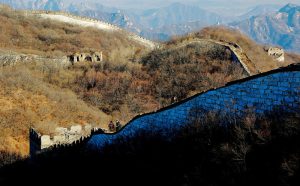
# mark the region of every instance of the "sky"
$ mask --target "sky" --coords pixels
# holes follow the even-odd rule
[[[120,8],[147,8],[151,7],[152,8],[166,6],[169,4],[176,2],[179,2],[187,4],[196,4],[205,7],[203,8],[210,7],[217,7],[230,8],[229,5],[234,7],[232,8],[234,8],[238,7],[243,8],[254,6],[261,4],[283,4],[292,3],[299,4],[300,6],[300,0],[93,0],[108,6],[112,6]]]
[[[114,7],[122,9],[146,9],[162,7],[167,6],[173,3],[178,2],[185,4],[197,5],[207,10],[228,16],[236,16],[241,15],[247,12],[252,8],[258,5],[267,4],[277,4],[283,6],[288,3],[299,4],[300,6],[300,0],[88,0],[91,1],[95,1],[100,3],[106,6]],[[79,1],[87,1],[85,0],[76,0]]]

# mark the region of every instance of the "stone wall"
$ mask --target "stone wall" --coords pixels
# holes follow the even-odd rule
[[[22,11],[24,14],[25,15],[34,15],[42,17],[40,16],[44,15],[61,15],[64,16],[77,20],[88,22],[93,24],[93,26],[99,24],[103,25],[110,30],[115,31],[119,31],[126,32],[129,38],[133,39],[137,41],[141,44],[145,46],[149,46],[151,49],[158,48],[159,48],[159,44],[154,42],[150,40],[140,36],[134,33],[127,31],[126,31],[115,25],[99,20],[88,17],[74,15],[66,12],[50,11],[37,10],[33,11],[26,10]],[[47,17],[50,18],[49,16]]]
[[[41,134],[33,128],[30,128],[29,136],[30,138],[30,154],[31,156],[54,148],[58,148],[62,146],[71,146],[71,145],[79,143],[86,140],[88,138],[93,134],[101,132],[104,130],[96,128],[92,128],[91,125],[87,125],[83,127],[81,125],[77,125],[75,126],[70,127],[70,129],[61,127],[56,128],[54,134],[52,135],[43,135]]]
[[[240,63],[245,70],[249,75],[254,75],[259,73],[259,71],[254,64],[243,51],[241,47],[238,44],[230,42],[226,42],[223,40],[217,41],[219,40],[207,39],[198,39],[189,40],[182,43],[174,48],[172,48],[165,51],[168,52],[172,50],[175,50],[180,48],[185,47],[192,44],[198,44],[202,45],[205,44],[207,45],[212,44],[216,44],[225,47],[231,51],[233,60],[234,60]]]
[[[96,135],[92,137],[88,144],[92,148],[96,148],[100,149],[107,143],[112,143],[120,137],[129,137],[133,136],[142,129],[151,132],[156,131],[167,136],[170,136],[181,127],[187,124],[191,116],[191,110],[199,108],[203,108],[209,111],[219,111],[226,112],[230,114],[243,114],[244,110],[250,107],[255,113],[260,114],[266,111],[269,111],[276,107],[283,107],[287,109],[300,109],[300,64],[298,64],[249,77],[238,81],[232,82],[225,86],[217,89],[213,89],[203,93],[198,94],[181,102],[177,103],[153,113],[138,116],[130,122],[119,132],[113,135],[105,134]]]
[[[1,52],[0,55],[0,67],[3,66],[13,66],[20,63],[30,63],[34,62],[43,63],[51,63],[61,67],[66,67],[70,65],[71,65],[67,57],[61,57],[51,58],[35,55],[17,54],[13,54]]]

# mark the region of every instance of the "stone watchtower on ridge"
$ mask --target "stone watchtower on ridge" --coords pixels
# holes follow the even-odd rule
[[[284,50],[282,48],[276,47],[271,47],[266,50],[268,53],[268,55],[272,57],[276,60],[280,62],[284,62],[285,60],[284,54]]]

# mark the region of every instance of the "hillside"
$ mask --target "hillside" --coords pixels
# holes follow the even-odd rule
[[[168,185],[251,186],[255,185],[300,186],[300,64],[287,65],[300,62],[300,56],[293,53],[285,53],[285,62],[279,62],[267,54],[268,46],[257,43],[238,30],[221,26],[207,27],[199,31],[182,36],[178,36],[159,44],[102,21],[76,16],[62,11],[71,11],[80,14],[105,17],[133,31],[143,24],[144,29],[134,31],[162,38],[168,34],[193,30],[204,25],[222,21],[218,15],[205,11],[198,7],[188,6],[177,3],[167,7],[142,11],[135,15],[101,6],[94,0],[87,0],[81,3],[77,0],[4,0],[18,8],[27,7],[31,9],[47,9],[56,11],[23,11],[0,5],[0,185],[54,185],[61,184],[104,185]],[[282,16],[291,24],[298,24],[299,11],[296,5],[288,5],[280,10]],[[77,126],[71,130],[63,129],[56,130],[56,127],[69,127],[75,125],[98,127],[96,130],[80,132]],[[109,121],[120,121],[124,128],[107,132]],[[271,10],[258,7],[245,16]],[[101,53],[101,60],[85,56],[95,52]],[[276,21],[272,20],[271,27],[277,25]],[[55,131],[61,134],[54,136]],[[159,33],[152,31],[159,29]],[[29,159],[29,145],[31,155]]]
[[[105,128],[111,116],[103,113],[102,111],[86,103],[71,90],[70,86],[66,86],[66,84],[72,84],[76,78],[84,72],[84,68],[79,68],[73,71],[59,65],[47,61],[39,62],[30,59],[32,55],[41,57],[54,58],[65,56],[72,53],[77,52],[104,51],[104,61],[110,61],[110,66],[113,67],[117,64],[121,66],[126,66],[130,59],[132,60],[147,50],[144,47],[126,36],[122,31],[112,32],[107,32],[102,30],[82,27],[78,26],[40,18],[35,16],[27,15],[22,12],[13,10],[5,6],[0,6],[0,39],[1,37],[0,50],[1,60],[8,59],[16,59],[20,61],[19,65],[11,67],[8,66],[2,67],[2,60],[0,66],[0,115],[1,119],[0,124],[1,131],[0,144],[0,152],[4,151],[14,153],[18,155],[28,155],[28,130],[29,126],[34,126],[40,131],[46,133],[51,133],[56,126],[63,126],[67,127],[72,125],[79,124],[83,125],[88,124]]]
[[[277,68],[281,66],[286,66],[293,63],[297,63],[300,61],[300,57],[298,54],[286,52],[285,55],[285,62],[283,63],[278,62],[269,56],[265,50],[265,46],[257,43],[247,36],[238,30],[225,27],[221,26],[216,26],[214,27],[208,27],[201,30],[202,31],[192,33],[178,39],[176,37],[169,43],[175,43],[192,40],[196,38],[205,39],[213,39],[219,41],[224,41],[230,43],[235,43],[239,45],[247,56],[256,67],[259,72],[265,72]]]
[[[278,67],[278,64],[270,57],[267,54],[264,50],[262,46],[256,44],[256,43],[246,36],[237,31],[238,30],[229,29],[225,27],[209,27],[203,29],[199,32],[192,33],[185,37],[179,39],[179,43],[185,40],[191,40],[195,38],[206,39],[212,39],[220,41],[224,41],[228,42],[237,43],[242,49],[260,72],[268,71],[270,70]],[[177,43],[177,39],[173,40],[175,41],[170,41]]]
[[[241,30],[256,41],[260,43],[272,45],[278,45],[282,47],[287,50],[294,52],[300,52],[300,39],[299,35],[300,31],[300,6],[292,4],[288,4],[283,7],[278,11],[273,13],[263,14],[235,23],[231,23],[232,26]]]
[[[187,33],[192,30],[193,31],[198,30],[206,26],[214,25],[218,23],[222,23],[226,19],[222,16],[204,9],[200,5],[196,6],[179,3],[173,3],[165,7],[142,10],[125,10],[104,6],[99,2],[92,1],[88,0],[83,2],[74,1],[40,0],[9,0],[11,1],[4,0],[0,0],[1,3],[5,3],[17,9],[38,10],[63,11],[82,16],[92,17],[93,18],[103,20],[110,23],[137,34],[150,39],[164,41],[168,40],[173,34],[178,35],[182,35]],[[184,28],[187,24],[188,28]]]
[[[77,52],[103,51],[105,56],[115,52],[119,52],[125,49],[129,49],[133,51],[144,49],[144,46],[132,40],[132,38],[128,37],[128,33],[123,32],[122,30],[113,32],[108,32],[102,29],[92,28],[87,29],[73,24],[67,24],[57,21],[49,21],[46,19],[20,11],[16,11],[5,6],[0,6],[1,10],[0,15],[0,22],[1,20],[0,30],[4,30],[0,34],[1,43],[0,48],[6,48],[10,50],[15,50],[26,53],[53,56],[61,56],[72,53]],[[128,53],[123,57],[131,57]]]
[[[274,4],[261,4],[263,5],[258,5],[254,7],[253,7],[247,12],[241,15],[234,19],[236,21],[243,21],[252,17],[261,15],[266,14],[277,12],[281,7],[280,5]]]
[[[251,114],[244,118],[224,118],[217,113],[212,113],[205,115],[200,119],[190,123],[189,127],[184,128],[170,141],[164,140],[164,133],[146,133],[142,130],[134,139],[118,138],[118,144],[108,145],[99,152],[93,152],[87,151],[84,145],[49,152],[30,160],[21,161],[0,169],[0,185],[17,185],[22,184],[39,185],[47,180],[47,184],[54,185],[58,183],[69,185],[81,183],[87,185],[95,185],[95,180],[103,185],[163,185],[185,185],[192,186],[196,185],[235,186],[271,185],[278,186],[284,185],[291,186],[297,186],[300,180],[299,162],[300,118],[299,114],[290,114],[283,111],[274,111],[261,118],[256,118]],[[33,174],[35,178],[33,182],[32,178]]]
[[[14,142],[2,147],[3,150],[24,154],[29,151],[26,132],[30,124],[43,131],[51,131],[56,126],[69,126],[75,123],[85,124],[90,123],[107,128],[108,119],[118,119],[124,124],[138,114],[152,111],[171,104],[171,99],[175,96],[180,100],[205,90],[223,85],[228,82],[247,76],[241,66],[235,62],[225,48],[216,44],[205,43],[197,44],[176,49],[172,44],[166,43],[165,47],[147,53],[147,49],[127,37],[123,37],[122,32],[107,32],[102,30],[83,27],[76,25],[64,24],[59,21],[45,19],[23,14],[4,7],[0,14],[1,28],[6,31],[0,33],[2,39],[1,52],[10,51],[24,55],[34,54],[52,57],[63,56],[78,51],[104,51],[105,56],[103,62],[98,64],[80,63],[66,68],[50,63],[32,62],[13,67],[2,67],[1,79],[4,87],[2,94],[4,107],[0,108],[2,116],[8,119],[12,111],[7,105],[13,105],[20,117],[5,120],[0,126],[9,132],[2,137],[3,143],[11,138]],[[41,107],[36,99],[48,105]],[[28,96],[26,100],[19,96],[20,94]],[[9,102],[5,101],[8,97]]]
[[[28,137],[28,128],[31,126],[36,128],[43,133],[51,133],[56,127],[60,126],[69,127],[75,124],[85,125],[86,124],[92,124],[92,125],[105,128],[110,116],[107,115],[93,107],[89,106],[77,97],[73,92],[45,82],[42,78],[36,75],[40,72],[31,70],[30,68],[20,65],[20,66],[1,68],[0,71],[0,118],[0,152],[4,151],[13,153],[17,153],[23,156],[28,155],[29,150]]]
[[[0,15],[0,28],[6,32],[0,32],[1,43],[0,50],[2,54],[28,56],[33,54],[51,58],[67,55],[76,52],[104,51],[104,60],[100,63],[83,62],[65,67],[46,61],[33,61],[15,66],[1,67],[1,96],[2,95],[0,113],[5,119],[1,124],[3,134],[1,138],[3,145],[1,150],[24,155],[28,152],[27,130],[29,126],[34,126],[39,130],[49,133],[56,126],[68,126],[78,123],[83,125],[89,123],[106,128],[109,120],[119,120],[124,124],[139,114],[154,111],[173,103],[172,99],[176,97],[179,101],[206,90],[222,86],[231,81],[243,78],[249,75],[243,66],[233,56],[227,45],[223,45],[219,43],[236,43],[241,46],[240,50],[248,56],[257,71],[263,72],[276,68],[280,65],[267,56],[262,47],[240,33],[220,27],[207,28],[199,32],[175,39],[165,43],[159,48],[152,50],[140,44],[126,35],[128,33],[117,30],[112,32],[85,26],[81,24],[67,24],[52,17],[59,16],[71,16],[61,13],[45,13],[37,12],[33,15],[32,13],[16,11],[2,5]],[[190,43],[188,42],[199,38],[201,42]],[[50,16],[52,19],[45,19],[40,16]],[[77,17],[70,17],[77,22]],[[297,55],[290,58],[297,59]],[[11,117],[12,113],[18,117]],[[216,42],[211,42],[212,38]]]

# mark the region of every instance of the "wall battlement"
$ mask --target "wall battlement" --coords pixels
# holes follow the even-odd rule
[[[102,133],[105,131],[104,130],[97,128],[92,128],[91,125],[87,125],[83,127],[81,125],[78,125],[70,127],[70,129],[61,127],[57,127],[53,135],[43,135],[33,128],[30,128],[29,132],[30,142],[30,155],[32,156],[34,155],[51,149],[63,147],[75,145],[87,140],[93,135],[98,133]]]
[[[89,148],[100,150],[107,144],[113,144],[121,138],[131,138],[138,134],[141,130],[145,132],[149,130],[149,133],[157,132],[169,139],[180,129],[190,123],[191,119],[195,119],[195,111],[204,109],[209,112],[213,111],[228,116],[243,116],[248,109],[255,114],[260,115],[278,108],[291,112],[300,112],[300,63],[297,64],[263,73],[228,83],[226,86],[199,93],[187,99],[151,113],[140,115],[134,118],[123,128],[115,134],[101,134],[92,136],[88,143]]]

